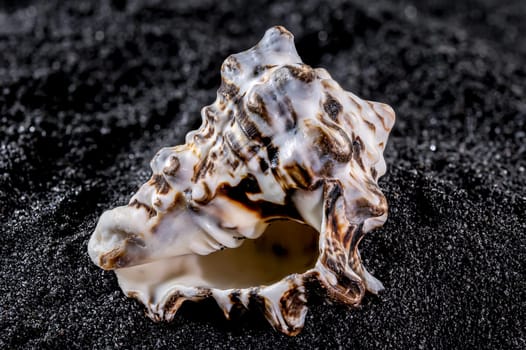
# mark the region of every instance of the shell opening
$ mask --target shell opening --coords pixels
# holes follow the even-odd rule
[[[246,239],[240,247],[222,250],[206,255],[200,255],[192,254],[163,259],[140,265],[116,270],[121,287],[125,290],[138,292],[143,295],[149,295],[152,302],[158,302],[164,298],[174,286],[225,290],[270,285],[289,275],[296,273],[301,274],[315,266],[318,256],[318,243],[319,233],[311,226],[290,220],[273,220],[258,239]]]
[[[309,226],[290,220],[278,220],[271,223],[260,237],[254,240],[247,239],[239,248],[222,250],[206,256],[199,256],[198,262],[202,269],[202,278],[209,284],[205,287],[222,289],[243,288],[272,284],[291,274],[304,272],[315,266],[318,255],[318,232]]]

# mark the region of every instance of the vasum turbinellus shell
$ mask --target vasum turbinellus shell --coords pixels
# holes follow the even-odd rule
[[[222,83],[214,103],[202,109],[202,126],[186,135],[186,144],[161,149],[150,163],[154,174],[131,199],[128,205],[106,211],[100,219],[88,245],[90,258],[101,268],[115,270],[122,291],[146,305],[148,316],[155,320],[171,320],[184,301],[214,298],[228,318],[233,308],[259,307],[273,327],[289,335],[295,335],[302,329],[307,309],[308,282],[318,280],[330,299],[352,306],[360,303],[366,290],[376,293],[384,287],[362,265],[358,245],[364,234],[382,225],[387,217],[387,203],[376,182],[386,169],[383,151],[395,118],[392,108],[385,104],[363,100],[340,87],[325,69],[311,67],[303,63],[296,51],[291,33],[279,26],[269,29],[255,47],[227,58],[221,68]]]

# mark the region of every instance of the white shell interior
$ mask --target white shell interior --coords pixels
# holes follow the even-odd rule
[[[279,281],[289,275],[296,273],[302,273],[314,267],[318,256],[318,232],[307,225],[288,220],[279,220],[271,223],[265,231],[259,238],[252,240],[245,240],[239,248],[222,250],[206,255],[198,255],[190,254],[156,261],[146,264],[116,270],[120,285],[125,290],[132,290],[147,295],[151,295],[153,303],[159,302],[173,286],[184,287],[200,287],[224,290],[270,285]]]

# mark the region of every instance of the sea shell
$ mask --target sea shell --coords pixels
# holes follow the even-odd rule
[[[308,67],[298,56],[291,33],[280,26],[269,29],[255,47],[227,58],[221,68],[222,83],[214,103],[202,109],[202,126],[186,135],[186,144],[161,149],[150,163],[154,174],[131,199],[128,205],[104,212],[87,246],[93,262],[104,269],[115,270],[121,288],[128,296],[136,298],[146,306],[148,316],[155,320],[171,320],[184,301],[214,298],[227,317],[237,308],[260,307],[268,321],[277,329],[293,336],[302,329],[307,309],[308,282],[317,280],[331,299],[352,306],[360,303],[366,290],[376,293],[383,288],[381,283],[369,274],[362,265],[358,245],[364,234],[382,225],[387,217],[387,203],[376,182],[386,169],[383,151],[395,118],[392,108],[385,104],[363,100],[340,87],[325,69]]]

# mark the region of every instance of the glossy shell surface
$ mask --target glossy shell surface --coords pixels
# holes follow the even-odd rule
[[[101,217],[88,245],[89,254],[93,262],[104,269],[115,270],[122,290],[145,305],[149,316],[155,320],[171,320],[183,302],[214,298],[228,318],[234,308],[260,308],[274,328],[290,335],[296,335],[303,326],[307,309],[308,286],[312,280],[322,285],[330,299],[352,306],[360,304],[366,289],[375,293],[382,289],[381,283],[369,274],[362,265],[358,245],[364,234],[382,225],[387,217],[387,203],[376,182],[386,169],[383,151],[395,119],[393,109],[385,104],[364,100],[342,89],[325,69],[306,66],[297,54],[292,34],[282,27],[272,27],[255,47],[227,58],[221,68],[222,83],[214,103],[202,109],[202,126],[187,134],[185,144],[161,149],[151,162],[152,176],[131,199],[128,205],[106,211]]]

